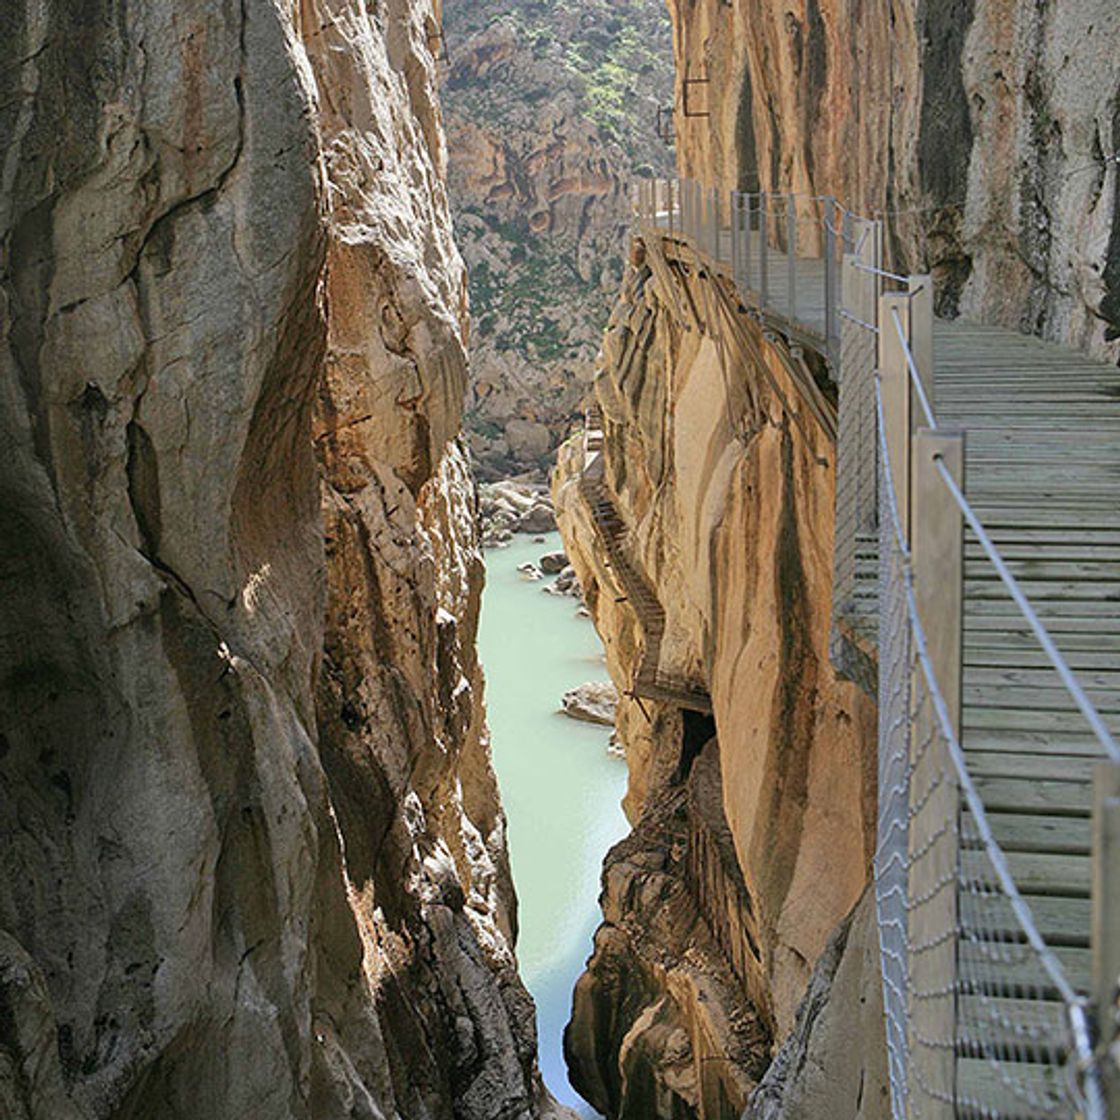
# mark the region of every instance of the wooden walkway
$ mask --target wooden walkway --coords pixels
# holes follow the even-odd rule
[[[940,320],[934,326],[934,410],[941,426],[966,429],[966,494],[984,525],[1113,733],[1120,734],[1120,370],[1015,331]],[[1019,888],[1078,991],[1090,991],[1090,770],[1102,750],[973,535],[966,532],[962,736],[969,767]],[[1062,1114],[1061,1072],[1021,1043],[1019,1031],[1027,1025],[1063,1037],[1062,1006],[1055,995],[1026,984],[1011,959],[981,995],[999,1002],[1002,1026],[979,1037],[966,1025],[957,1036],[957,1086],[980,1107],[958,1108],[957,1116],[1037,1117]],[[802,342],[825,338],[822,262],[798,261],[793,334]],[[788,307],[786,262],[777,253],[769,259],[769,306],[759,307],[757,253],[746,292],[739,283],[740,298],[763,322],[778,329]],[[877,622],[877,544],[867,540],[857,555],[863,633],[874,640]],[[1054,1103],[1055,1111],[1015,1102],[992,1063],[1014,1064],[1014,1080]],[[967,914],[958,952],[977,951],[993,932],[967,928]],[[702,257],[703,266],[733,279],[727,234],[718,261]],[[962,876],[967,876],[980,851],[966,843],[961,855]],[[1018,940],[1008,913],[1002,937]],[[961,1021],[967,1023],[969,992],[963,993]]]
[[[711,699],[703,682],[687,678],[662,668],[662,641],[666,625],[665,611],[652,585],[630,552],[627,526],[615,506],[605,483],[601,428],[590,428],[591,423],[602,423],[596,410],[587,420],[587,459],[579,481],[580,493],[590,512],[596,532],[606,554],[609,566],[641,626],[643,638],[642,655],[631,685],[631,694],[636,697],[663,701],[684,709],[710,715],[712,711]]]
[[[934,325],[935,411],[941,424],[966,429],[966,493],[984,526],[1110,728],[1120,734],[1120,372],[1060,347],[1005,330],[957,322]],[[1073,985],[1084,993],[1090,989],[1090,841],[1091,767],[1102,751],[971,532],[966,531],[962,730],[967,761],[1013,875]],[[1009,1062],[1019,1055],[1007,1037],[975,1038],[962,1031],[958,1078],[994,1107],[1008,1108],[1002,1083],[991,1075],[990,1058]],[[1006,1001],[1009,1021],[1061,1022],[1062,1004],[1022,1000],[1014,967],[1006,966],[1003,989],[989,993]],[[1062,1086],[1038,1084],[1057,1099]]]

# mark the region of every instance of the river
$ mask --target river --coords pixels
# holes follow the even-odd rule
[[[546,1084],[556,1097],[589,1118],[599,1116],[569,1086],[562,1050],[562,1033],[570,1012],[572,988],[591,950],[591,938],[600,918],[597,903],[601,862],[608,848],[628,832],[620,806],[626,783],[625,762],[607,753],[609,729],[575,721],[558,712],[563,691],[586,681],[607,679],[600,642],[590,620],[576,616],[576,600],[542,592],[543,583],[526,581],[515,568],[563,546],[554,532],[540,545],[527,536],[516,536],[511,546],[486,553],[487,580],[481,612],[479,644],[487,679],[486,694],[494,763],[507,816],[512,869],[519,900],[520,931],[517,951],[521,974],[537,1004],[540,1064]]]

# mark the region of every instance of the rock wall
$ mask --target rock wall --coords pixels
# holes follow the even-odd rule
[[[696,273],[651,267],[640,244],[606,336],[594,398],[602,414],[605,490],[627,524],[625,546],[654,589],[666,616],[660,664],[664,674],[707,684],[713,711],[707,749],[718,757],[717,796],[692,793],[703,716],[679,710],[671,701],[624,697],[617,721],[631,771],[627,808],[635,835],[609,854],[604,872],[604,925],[577,994],[567,1044],[579,1086],[595,1086],[591,1071],[615,1070],[619,1086],[632,1078],[679,1086],[686,1071],[694,1085],[720,1083],[720,1092],[678,1091],[672,1107],[628,1112],[623,1091],[607,1098],[609,1116],[738,1117],[775,1044],[790,1035],[813,966],[836,928],[864,894],[874,839],[875,708],[856,687],[837,678],[827,658],[831,602],[833,448],[798,400],[788,365],[747,316],[717,309],[711,286]],[[579,481],[588,456],[578,439],[564,446],[553,483],[559,523],[621,691],[630,689],[645,637],[641,612],[631,603],[607,557]],[[721,997],[685,1000],[672,980],[678,958],[720,987]],[[691,900],[697,924],[680,928],[651,916],[674,891]],[[720,1034],[695,1007],[721,1007],[726,1018],[758,1024],[745,1047],[731,1031]],[[666,1003],[691,1046],[664,1058],[665,1048],[650,1032],[663,1023]],[[629,1053],[646,1055],[640,1073],[626,1070]],[[616,978],[642,975],[636,995]],[[675,830],[663,823],[675,814],[691,818]],[[869,1083],[869,1098],[885,1100]]]
[[[890,256],[901,271],[933,270],[940,313],[999,323],[1067,342],[1105,360],[1120,360],[1120,13],[1112,0],[1041,4],[1033,0],[927,0],[904,6],[885,0],[696,0],[670,0],[677,68],[677,106],[683,105],[683,77],[709,78],[709,85],[691,87],[694,105],[712,116],[678,121],[678,159],[682,172],[728,188],[835,195],[857,213],[886,215]]]
[[[471,483],[458,433],[466,376],[466,286],[444,195],[445,151],[430,41],[438,16],[426,0],[307,0],[302,4],[189,0],[49,2],[5,6],[0,91],[0,444],[0,1115],[17,1120],[533,1117],[550,1111],[536,1071],[533,1008],[514,971],[515,912],[473,644],[481,580]]]
[[[446,11],[447,78],[444,92],[451,160],[450,189],[457,233],[470,269],[473,324],[470,348],[473,374],[466,420],[483,478],[548,467],[589,386],[609,304],[621,280],[630,226],[629,182],[635,173],[669,173],[671,152],[655,133],[657,106],[671,100],[672,62],[669,20],[664,0],[584,0],[576,5],[553,0],[448,0]]]

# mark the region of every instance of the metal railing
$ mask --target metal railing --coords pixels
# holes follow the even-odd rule
[[[931,278],[893,275],[884,269],[881,223],[852,215],[831,198],[715,191],[687,181],[642,182],[635,207],[643,230],[686,243],[700,266],[733,281],[741,303],[768,328],[812,345],[829,361],[839,388],[832,656],[837,668],[877,697],[879,705],[879,817],[875,872],[892,1106],[894,1120],[1039,1120],[1098,1120],[1120,1113],[1120,1082],[1116,1068],[1120,940],[1120,750],[978,517],[964,485],[964,434],[939,427],[934,404]],[[1092,827],[1092,935],[1061,884],[1050,896],[1032,895],[1019,884],[1020,849],[1005,851],[962,742],[965,527],[1015,603],[1070,697],[1070,714],[1085,720],[1098,747]],[[1091,948],[1092,978],[1070,969]]]

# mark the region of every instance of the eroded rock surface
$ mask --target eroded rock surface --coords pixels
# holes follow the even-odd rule
[[[588,682],[565,692],[561,699],[561,706],[564,713],[574,719],[607,726],[614,726],[618,697],[617,689],[612,682]]]
[[[443,179],[445,156],[430,38],[437,16],[426,0],[309,0],[301,6],[187,0],[73,5],[53,1],[5,7],[0,85],[0,323],[0,556],[0,1115],[18,1120],[534,1117],[549,1109],[536,1070],[533,1007],[516,975],[512,946],[515,917],[500,808],[489,762],[474,638],[481,578],[470,481],[457,435],[466,380],[465,276],[451,236]]]
[[[766,1026],[737,1062],[672,1059],[664,1074],[678,1077],[682,1060],[697,1082],[712,1085],[710,1098],[696,1090],[652,1116],[723,1117],[718,1091],[741,1106],[769,1057],[769,1044],[789,1035],[812,969],[835,929],[864,893],[874,836],[875,709],[864,693],[836,676],[827,657],[831,604],[833,455],[828,438],[808,417],[791,417],[784,402],[797,397],[787,368],[750,319],[741,323],[767,373],[740,366],[695,322],[685,331],[675,309],[688,302],[714,316],[694,274],[672,298],[643,262],[630,272],[604,341],[604,365],[594,389],[602,426],[602,452],[574,439],[562,448],[553,491],[564,541],[604,643],[609,671],[623,693],[630,690],[649,638],[648,607],[631,599],[603,545],[603,528],[580,477],[593,462],[602,467],[602,496],[624,521],[621,539],[629,563],[644,573],[664,615],[658,664],[664,679],[702,683],[710,696],[713,717],[686,710],[693,698],[621,697],[616,721],[631,773],[625,809],[660,876],[667,860],[697,911],[697,945],[708,934],[703,976],[731,973],[722,1001]],[[649,962],[692,950],[647,915],[648,898],[662,890],[618,848],[607,857],[604,926],[579,989],[567,1046],[577,1069],[623,1078],[623,1038],[631,1053],[669,988]],[[689,799],[687,836],[662,826],[667,806],[687,787],[694,760],[705,741],[718,758],[714,793]],[[630,970],[648,978],[643,995],[625,995],[613,978]],[[653,1037],[643,1051],[655,1081],[661,1064]],[[627,1025],[612,1033],[599,1024],[612,1014]],[[609,1098],[613,1115],[622,1115],[620,1089]],[[704,1014],[681,1010],[692,1031]],[[611,885],[620,874],[631,885],[616,891]]]

